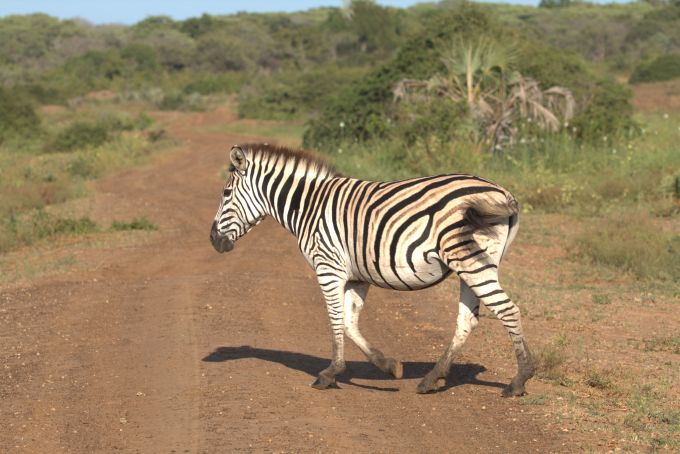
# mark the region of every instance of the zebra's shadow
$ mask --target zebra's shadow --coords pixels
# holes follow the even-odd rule
[[[281,364],[289,368],[304,372],[313,377],[329,365],[330,359],[301,353],[252,347],[248,346],[228,347],[222,346],[217,348],[201,360],[205,362],[222,362],[250,358],[254,358]],[[397,392],[399,388],[386,388],[360,384],[352,381],[352,379],[373,380],[387,380],[391,378],[367,361],[347,361],[347,370],[337,377],[337,382],[375,390]],[[439,388],[439,392],[464,384],[469,384],[500,388],[507,386],[502,383],[477,379],[478,375],[487,370],[484,366],[474,363],[458,364],[454,363],[444,385]],[[434,366],[434,362],[403,362],[403,379],[414,379],[424,377]]]

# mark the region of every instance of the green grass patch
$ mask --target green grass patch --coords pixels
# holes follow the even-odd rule
[[[145,217],[135,217],[132,221],[128,222],[124,222],[115,220],[111,223],[111,230],[116,231],[125,231],[136,230],[151,231],[156,230],[159,228]]]
[[[63,235],[82,235],[97,232],[99,228],[95,221],[87,217],[72,218],[53,215],[40,208],[20,215],[9,215],[0,225],[0,253],[19,246],[29,245],[45,238]]]
[[[13,138],[0,144],[0,167],[2,174],[0,181],[0,252],[31,243],[37,239],[71,230],[73,234],[89,229],[82,224],[62,222],[55,225],[41,220],[44,207],[60,203],[72,198],[83,196],[87,191],[86,181],[107,175],[114,171],[136,165],[144,161],[152,151],[162,146],[164,142],[152,134],[153,118],[143,113],[132,115],[122,112],[107,110],[108,105],[99,105],[93,113],[88,107],[78,110],[63,110],[43,116],[43,133]],[[58,150],[62,151],[58,153],[45,153]]]
[[[577,255],[594,263],[614,267],[631,273],[640,278],[676,281],[680,279],[680,236],[670,232],[665,232],[662,227],[642,211],[625,216],[620,214],[590,220],[588,228],[574,238],[572,248]]]

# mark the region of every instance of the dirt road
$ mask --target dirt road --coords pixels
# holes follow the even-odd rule
[[[179,142],[178,149],[141,169],[125,172],[97,184],[93,217],[100,221],[146,216],[160,227],[136,242],[109,241],[95,247],[76,248],[77,271],[40,278],[30,283],[5,287],[0,294],[0,452],[151,452],[563,452],[577,449],[569,434],[546,432],[541,409],[498,396],[515,371],[511,345],[498,324],[491,338],[472,337],[441,393],[417,396],[415,387],[451,337],[456,305],[452,281],[425,292],[405,293],[371,290],[362,320],[364,334],[385,352],[404,361],[404,380],[392,380],[369,364],[354,346],[348,346],[348,370],[342,377],[339,390],[316,391],[309,386],[330,357],[330,334],[324,305],[312,273],[301,257],[291,236],[272,221],[265,222],[237,244],[232,253],[219,256],[209,244],[208,233],[220,190],[219,173],[230,145],[245,138],[223,135],[208,127],[230,120],[227,114],[165,114],[170,134]],[[529,391],[541,385],[532,380]]]

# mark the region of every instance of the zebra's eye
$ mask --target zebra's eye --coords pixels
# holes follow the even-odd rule
[[[230,189],[224,189],[224,190],[223,194],[225,198],[231,196],[232,190]]]

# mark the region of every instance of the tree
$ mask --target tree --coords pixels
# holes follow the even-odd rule
[[[481,137],[489,142],[492,150],[499,151],[506,145],[514,143],[518,130],[517,123],[524,120],[544,130],[556,131],[574,115],[575,102],[571,91],[563,87],[553,87],[543,91],[538,82],[511,69],[515,56],[512,50],[487,37],[482,36],[475,40],[457,39],[443,51],[442,60],[446,70],[426,80],[403,80],[396,85],[394,90],[395,100],[408,100],[412,94],[447,98],[456,103],[465,102],[480,129]]]

